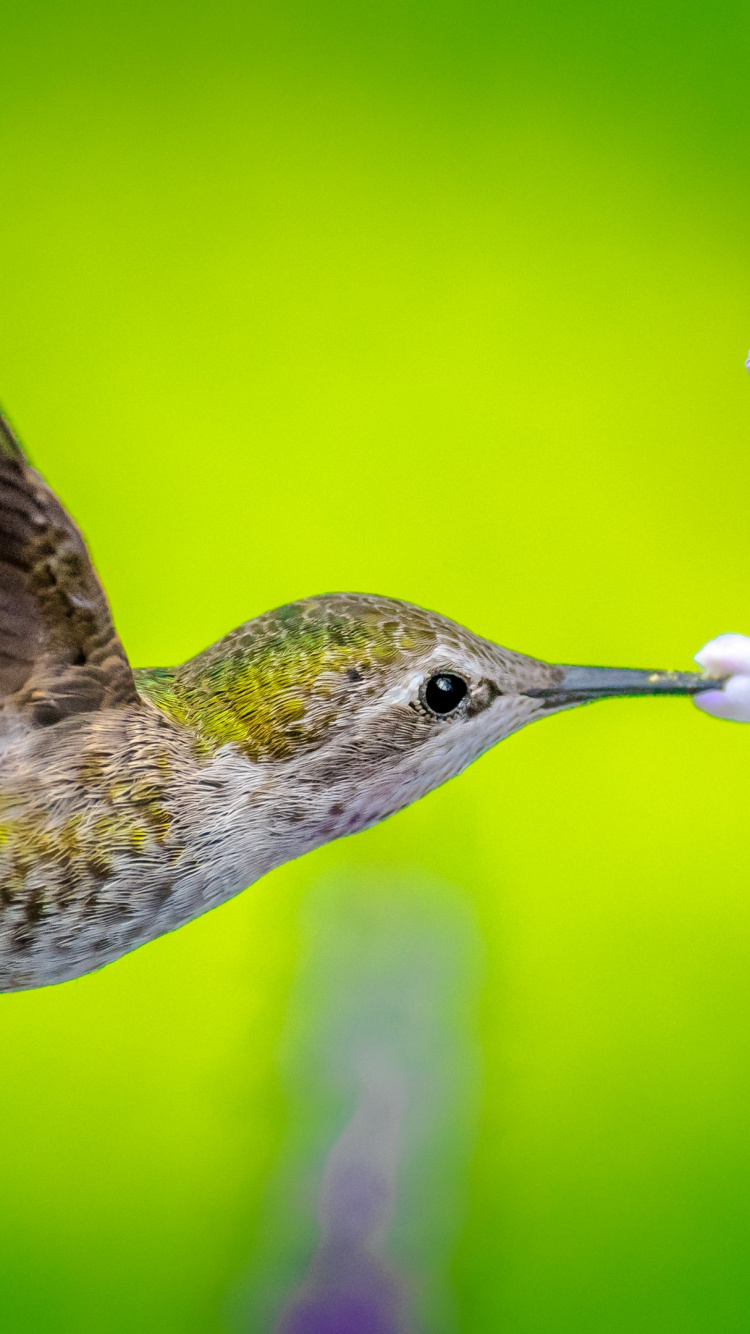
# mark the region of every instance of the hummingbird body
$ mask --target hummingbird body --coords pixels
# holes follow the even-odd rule
[[[293,604],[258,618],[180,668],[135,671],[138,703],[78,714],[43,728],[16,726],[0,743],[0,989],[17,989],[66,980],[110,961],[226,900],[275,867],[323,843],[363,828],[406,805],[471,762],[486,746],[482,726],[456,734],[453,748],[427,712],[411,707],[411,677],[418,688],[426,659],[437,664],[458,653],[462,628],[404,603],[366,596],[334,595]],[[544,710],[544,701],[510,696],[505,703],[505,734]],[[502,650],[477,638],[477,672]],[[396,659],[405,682],[382,707],[387,684]],[[538,663],[540,684],[555,670]]]
[[[180,667],[132,671],[80,533],[39,475],[30,467],[9,427],[0,416],[0,991],[61,982],[105,964],[228,899],[274,867],[332,839],[363,829],[409,804],[460,771],[496,742],[539,716],[614,694],[697,693],[718,683],[702,676],[547,664],[493,644],[435,613],[372,595],[337,594],[297,601],[250,621]]]

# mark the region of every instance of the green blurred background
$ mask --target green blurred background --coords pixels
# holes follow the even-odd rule
[[[682,668],[710,635],[749,628],[747,542],[750,401],[748,280],[750,12],[741,0],[489,3],[484,0],[388,0],[374,7],[328,0],[258,4],[2,0],[1,397],[34,459],[84,526],[134,664],[174,663],[265,608],[301,595],[335,589],[378,591],[434,607],[505,644],[555,660]],[[58,988],[0,998],[0,1328],[7,1334],[225,1331],[227,1294],[258,1249],[262,1196],[278,1167],[287,1109],[277,1053],[299,961],[299,910],[312,883],[333,872],[440,876],[472,901],[487,954],[478,1022],[485,1079],[466,1197],[450,1271],[461,1334],[689,1334],[750,1329],[750,877],[747,858],[749,730],[704,718],[684,700],[614,702],[560,716],[513,737],[458,780],[382,826],[281,869],[223,909],[93,976]]]

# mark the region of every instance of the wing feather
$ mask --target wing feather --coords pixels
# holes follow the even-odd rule
[[[18,713],[33,725],[49,725],[73,714],[139,702],[132,671],[113,623],[108,603],[79,530],[40,475],[30,466],[9,424],[0,413],[0,709]]]

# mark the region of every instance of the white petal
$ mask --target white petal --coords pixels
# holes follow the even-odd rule
[[[750,674],[750,637],[731,633],[727,633],[719,636],[709,642],[694,656],[695,660],[712,675],[741,674]]]
[[[738,675],[730,678],[723,689],[706,691],[694,696],[694,702],[698,708],[716,717],[739,722],[750,722],[750,675]]]

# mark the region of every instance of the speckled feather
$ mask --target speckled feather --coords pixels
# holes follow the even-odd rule
[[[0,415],[0,697],[9,701],[12,711],[35,723],[52,723],[78,712],[136,702],[137,696],[127,658],[114,629],[107,601],[89,558],[82,536],[41,477],[29,466],[8,423]]]

